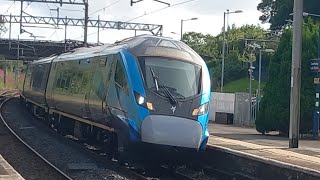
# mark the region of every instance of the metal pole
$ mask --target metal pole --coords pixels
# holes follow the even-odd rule
[[[226,18],[226,29],[225,27],[226,31],[225,29],[226,37],[225,36],[226,44],[226,52],[229,52],[228,40],[228,36],[229,24],[229,15],[230,17],[229,13],[230,15],[229,9],[227,9]]]
[[[249,100],[250,104],[249,109],[250,107],[250,113],[249,124],[251,123],[252,119],[252,71],[251,66],[252,68],[252,62],[250,62],[249,73],[249,98],[250,98]]]
[[[99,38],[100,34],[99,36],[100,32],[100,15],[98,15],[98,26],[97,39],[97,44],[99,44]]]
[[[67,48],[67,23],[65,23],[65,52]],[[65,20],[66,18],[65,22],[67,22],[67,15],[66,17]]]
[[[15,86],[16,90],[18,88],[17,84],[18,86],[17,81],[17,73],[16,66],[13,67],[14,73],[15,82]]]
[[[60,17],[59,8],[58,6],[57,9],[57,22],[59,17]]]
[[[87,34],[88,28],[88,0],[86,0],[85,5],[85,17],[84,32],[84,44],[88,43],[87,42],[87,36],[88,32]]]
[[[7,81],[6,83],[7,75],[7,62],[5,57],[4,60],[4,87],[6,90],[7,86]]]
[[[17,88],[19,88],[20,78],[20,69],[18,64],[17,73]]]
[[[18,36],[18,40],[17,53],[17,57],[19,61],[20,58],[20,45],[19,34]]]
[[[262,55],[262,51],[260,48],[259,55],[259,77],[258,88],[257,103],[257,111],[259,111],[260,97],[261,83],[261,70],[262,66],[261,68]]]
[[[9,27],[9,50],[11,50],[11,34],[12,26],[11,28],[12,24],[12,21],[11,23],[12,16],[10,12],[10,16]]]
[[[291,86],[290,109],[290,118],[289,141],[289,148],[298,148],[299,134],[300,109],[300,97],[301,75],[301,64],[302,42],[302,34],[303,12],[303,0],[294,0],[293,21],[293,32],[292,55],[292,61],[291,82]]]
[[[20,34],[22,34],[22,21],[23,7],[23,1],[21,1],[21,5],[20,18]]]
[[[222,68],[221,72],[222,70],[221,75],[221,92],[223,92],[224,80],[224,68],[225,52],[225,45],[226,47],[225,40],[225,24],[226,14],[224,11],[224,15],[223,30],[223,42],[222,57]]]
[[[181,37],[180,39],[182,42],[183,36],[183,20],[181,20],[181,35],[180,33]]]

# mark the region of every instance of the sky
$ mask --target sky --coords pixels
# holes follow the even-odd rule
[[[89,19],[98,19],[98,15],[101,20],[119,21],[139,23],[146,23],[163,25],[163,36],[170,37],[176,39],[180,39],[181,19],[199,18],[197,20],[189,21],[184,21],[183,28],[184,33],[193,31],[206,34],[216,35],[221,32],[223,25],[223,14],[228,8],[230,11],[241,10],[244,12],[237,14],[230,14],[228,20],[229,25],[235,24],[238,27],[245,24],[250,24],[259,25],[266,29],[269,29],[269,24],[261,24],[258,17],[262,14],[257,10],[257,5],[262,0],[190,0],[186,3],[174,6],[176,4],[188,0],[161,0],[170,4],[172,6],[151,14],[148,13],[167,7],[167,5],[151,0],[144,0],[135,4],[130,7],[130,0],[89,0]],[[25,1],[23,5],[24,12],[34,16],[38,16],[57,17],[57,11],[48,9],[57,9],[59,4],[33,3],[29,4]],[[59,29],[24,27],[25,30],[32,33],[36,36],[42,36],[37,38],[39,40],[48,40],[59,41],[64,39],[64,27],[59,27]],[[105,43],[112,43],[118,40],[129,37],[134,36],[135,32],[126,30],[107,30],[100,31],[100,42]],[[71,5],[64,5],[60,8],[59,17],[84,18],[83,6]],[[19,15],[20,11],[20,2],[2,1],[0,5],[0,14],[8,14]],[[67,39],[83,40],[83,27],[72,27],[68,26],[67,31]],[[12,38],[31,39],[28,33],[19,34],[19,24],[12,24]],[[97,28],[89,28],[88,33],[88,42],[97,43]],[[7,33],[0,34],[2,38],[9,38],[8,30]],[[140,32],[136,34],[151,34],[148,32]],[[7,30],[9,27],[9,23],[6,23]],[[82,0],[76,0],[78,3]]]

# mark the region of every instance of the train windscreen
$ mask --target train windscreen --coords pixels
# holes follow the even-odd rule
[[[183,61],[170,59],[166,58],[156,57],[140,57],[139,60],[140,66],[143,73],[144,78],[146,85],[150,90],[159,92],[159,94],[164,94],[162,88],[166,88],[168,90],[177,98],[185,98],[197,95],[200,91],[201,81],[200,82],[201,70],[201,66],[191,63]]]

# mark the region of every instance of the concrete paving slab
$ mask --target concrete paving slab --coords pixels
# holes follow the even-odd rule
[[[3,168],[5,167],[0,166],[0,175],[8,175],[8,172]]]
[[[0,154],[0,179],[3,180],[24,180],[24,178],[16,171],[15,170]]]
[[[258,133],[255,129],[251,128],[236,127],[231,125],[210,124],[209,127],[210,136],[208,144],[212,146],[223,148],[227,148],[236,152],[248,154],[259,158],[260,157],[266,160],[274,160],[280,163],[291,165],[301,168],[311,170],[315,172],[320,174],[320,141],[301,140],[299,143],[300,147],[299,148],[291,149],[288,148],[288,138],[277,136],[276,134],[270,135],[262,135]]]

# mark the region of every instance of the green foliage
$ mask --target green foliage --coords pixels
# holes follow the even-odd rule
[[[225,64],[224,83],[226,84],[229,82],[249,76],[248,75],[248,61],[253,58],[254,62],[256,59],[255,53],[249,55],[248,50],[245,45],[245,39],[270,39],[270,38],[266,31],[259,26],[249,25],[245,25],[238,28],[234,26],[229,27],[226,33],[226,43]],[[213,84],[212,88],[215,87],[215,84],[219,84],[221,77],[221,64],[223,37],[222,33],[216,36],[206,35],[199,33],[191,32],[183,35],[183,41],[189,45],[192,48],[199,54],[203,56],[213,57],[211,58],[205,58],[208,66],[213,72],[211,72]],[[266,48],[274,48],[277,46],[276,43],[269,43],[266,45],[261,43],[260,45]]]
[[[240,54],[238,50],[232,50],[226,55],[225,59],[225,63],[224,82],[226,83],[242,78],[247,76],[248,68],[246,63],[240,61]],[[213,69],[213,76],[216,77],[220,78],[221,76],[221,62],[220,60]]]
[[[262,0],[257,7],[258,10],[264,14],[258,18],[264,23],[271,23],[271,29],[274,30],[280,30],[286,24],[288,23],[285,21],[293,18],[289,14],[293,12],[293,0]],[[320,11],[319,0],[304,0],[304,12],[306,12],[316,14],[320,14]]]
[[[289,126],[290,110],[290,85],[292,53],[292,30],[286,30],[283,34],[278,48],[269,65],[269,77],[264,90],[264,97],[261,102],[261,110],[256,121],[256,127],[259,132],[262,132],[275,130],[279,130],[284,133],[288,133]],[[301,86],[301,111],[300,130],[304,133],[309,132],[312,126],[313,107],[314,103],[313,97],[314,93],[313,76],[309,69],[309,60],[316,57],[317,51],[318,27],[311,20],[304,26],[303,33],[303,51],[302,58],[301,77],[302,81]]]
[[[230,93],[241,92],[248,92],[249,90],[249,78],[246,77],[246,78],[239,79],[231,82],[225,85],[224,90],[224,92]],[[256,80],[252,80],[252,92],[256,92],[256,91],[258,88],[258,81]],[[261,88],[265,87],[264,86],[264,83],[261,83]]]
[[[217,57],[218,55],[218,44],[216,38],[210,35],[205,35],[201,33],[191,32],[183,35],[183,41],[185,42],[193,49],[199,54],[201,55],[213,57]]]

